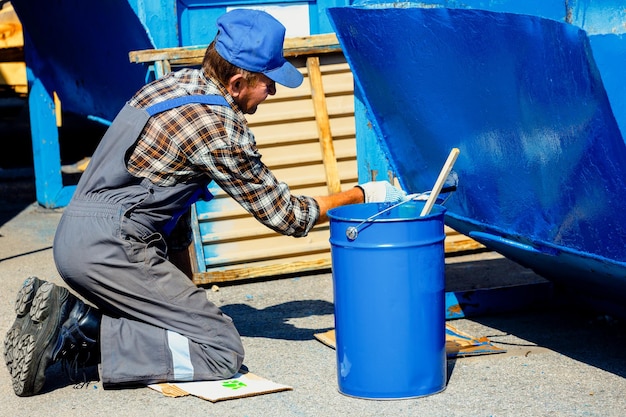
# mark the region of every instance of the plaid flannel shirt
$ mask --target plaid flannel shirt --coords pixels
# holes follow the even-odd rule
[[[184,69],[169,74],[143,87],[128,103],[135,107],[144,108],[167,99],[188,95],[203,94],[218,94],[225,97],[231,107],[200,104],[188,104],[158,114],[150,118],[130,155],[127,165],[129,172],[136,176],[148,178],[155,184],[167,186],[199,177],[206,177],[207,183],[213,180],[227,193],[263,224],[284,235],[305,236],[315,224],[320,215],[318,203],[311,197],[292,195],[287,185],[277,180],[271,171],[264,164],[244,115],[227,91],[215,80],[206,78],[200,69]]]

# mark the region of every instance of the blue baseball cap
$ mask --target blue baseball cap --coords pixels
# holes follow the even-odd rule
[[[299,86],[303,80],[302,74],[289,62],[284,57],[283,50],[285,27],[277,20],[267,13],[259,10],[245,9],[235,9],[219,17],[217,21],[218,31],[215,40],[215,47],[220,56],[230,63],[240,68],[253,72],[262,73],[272,80],[287,87],[294,88]]]

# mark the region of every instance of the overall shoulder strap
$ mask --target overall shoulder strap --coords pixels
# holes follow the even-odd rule
[[[214,105],[230,106],[223,96],[219,95],[190,95],[166,100],[155,104],[145,109],[150,116],[178,107],[185,104],[196,103]]]

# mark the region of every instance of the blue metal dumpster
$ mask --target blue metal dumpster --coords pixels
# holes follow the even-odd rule
[[[392,170],[408,192],[416,192],[432,185],[443,160],[453,146],[462,150],[454,168],[459,176],[459,187],[447,203],[446,224],[554,281],[584,289],[588,293],[622,300],[626,293],[626,199],[620,194],[626,190],[626,149],[619,123],[625,124],[623,84],[616,83],[615,73],[626,70],[623,35],[596,35],[608,37],[597,43],[577,25],[536,16],[471,9],[427,8],[401,4],[394,7],[381,5],[335,8],[329,10],[338,38],[353,72],[367,122],[357,124],[357,140],[373,135],[388,164],[381,170]],[[369,169],[381,160],[370,151],[364,164]],[[612,29],[624,30],[625,18]]]

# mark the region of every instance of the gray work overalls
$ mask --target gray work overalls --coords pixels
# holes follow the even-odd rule
[[[101,331],[101,377],[103,386],[170,381],[211,380],[229,378],[240,369],[244,353],[240,336],[229,317],[207,299],[206,291],[199,288],[167,259],[167,248],[164,237],[180,214],[201,196],[209,197],[206,178],[194,183],[180,183],[170,187],[163,187],[132,175],[126,170],[126,154],[137,140],[151,115],[188,103],[201,103],[213,105],[228,105],[222,96],[186,96],[157,104],[145,110],[125,105],[107,131],[80,180],[72,200],[64,212],[54,239],[54,258],[59,272],[66,283],[103,312]]]

